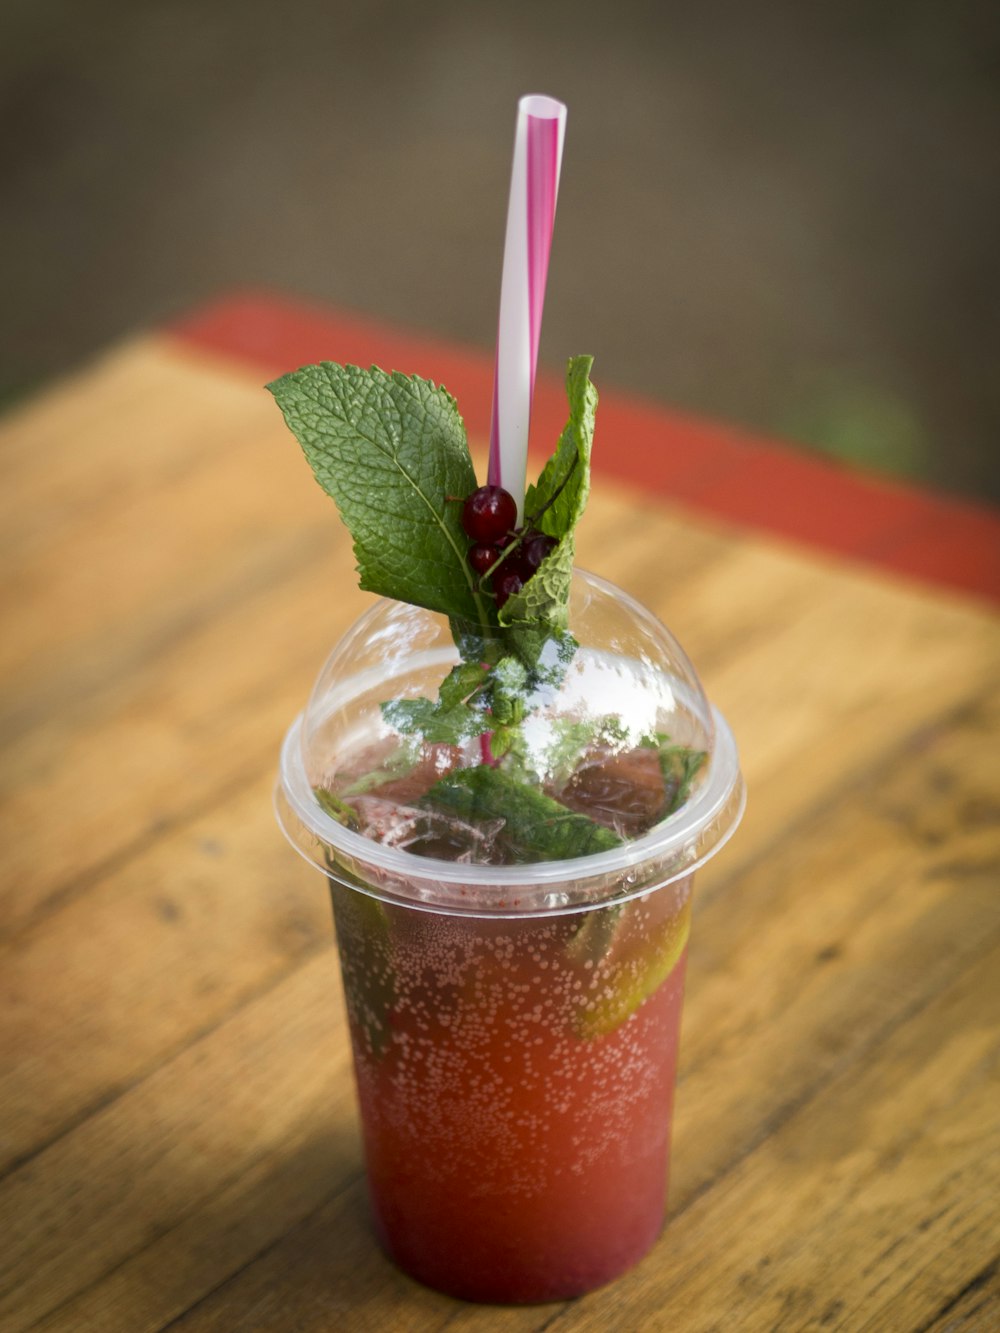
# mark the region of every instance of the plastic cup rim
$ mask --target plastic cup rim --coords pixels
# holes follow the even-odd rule
[[[479,888],[502,887],[510,891],[550,888],[559,884],[613,877],[651,860],[667,860],[673,853],[682,853],[725,809],[739,786],[739,801],[727,825],[706,849],[663,880],[691,874],[726,843],[739,822],[746,802],[733,734],[720,711],[709,704],[714,724],[714,739],[707,778],[679,810],[641,837],[609,851],[577,858],[501,866],[460,863],[413,855],[402,849],[388,847],[349,830],[324,811],[315,800],[302,761],[300,738],[304,715],[300,713],[287,732],[282,747],[277,787],[297,819],[319,842],[383,872],[418,884],[465,885]],[[335,873],[307,855],[292,835],[279,808],[278,822],[294,847],[315,867]],[[374,897],[385,897],[374,884],[368,890]],[[522,914],[532,914],[530,906]]]

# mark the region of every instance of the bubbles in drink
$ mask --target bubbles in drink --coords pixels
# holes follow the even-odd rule
[[[334,882],[333,897],[353,1039],[374,1209],[386,1245],[408,1269],[431,1283],[445,1281],[446,1256],[463,1246],[463,1268],[480,1294],[494,1283],[498,1299],[517,1299],[502,1258],[508,1246],[519,1246],[518,1283],[545,1282],[554,1295],[593,1285],[605,1263],[611,1273],[631,1245],[637,1258],[661,1224],[683,981],[689,884],[683,883],[626,904],[548,918],[494,920],[438,914],[396,904],[357,901],[364,896]]]

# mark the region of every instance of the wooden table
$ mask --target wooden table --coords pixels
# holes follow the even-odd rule
[[[975,1330],[1000,1327],[1000,838],[1000,637],[989,599],[996,596],[1000,525],[993,513],[870,480],[607,392],[599,415],[597,480],[579,556],[651,605],[678,632],[739,739],[751,799],[743,828],[698,883],[674,1147],[671,1219],[655,1251],[622,1281],[571,1304],[505,1310],[459,1304],[411,1283],[381,1257],[369,1235],[346,1031],[324,886],[277,833],[269,803],[278,746],[331,643],[370,600],[354,587],[348,540],[260,385],[266,375],[316,357],[386,362],[448,382],[480,435],[488,408],[489,358],[346,318],[251,296],[226,302],[168,331],[127,342],[3,421],[7,615],[2,644],[5,815],[0,954],[0,1328],[314,1330]],[[543,382],[536,421],[542,434],[562,414],[558,387]]]

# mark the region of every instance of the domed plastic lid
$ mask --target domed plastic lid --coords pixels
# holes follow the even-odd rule
[[[570,655],[548,642],[530,681],[524,719],[504,733],[456,736],[447,719],[424,723],[422,740],[413,735],[414,718],[431,705],[398,701],[437,700],[440,684],[460,659],[446,618],[407,604],[381,600],[349,630],[324,664],[308,704],[285,738],[276,797],[279,822],[295,848],[323,873],[379,898],[442,912],[510,916],[560,913],[631,897],[690,874],[730,838],[742,814],[745,798],[733,736],[721,715],[710,706],[688,657],[668,630],[637,602],[604,580],[577,570],[570,605],[570,628],[578,646]],[[541,819],[547,837],[560,821],[559,837],[536,859],[531,838],[518,849],[515,810],[521,785],[509,810],[491,808],[486,819],[431,808],[425,797],[430,786],[458,770],[496,764],[491,743],[510,745],[499,766],[558,804],[554,817]]]

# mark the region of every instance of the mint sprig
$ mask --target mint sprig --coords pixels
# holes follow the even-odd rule
[[[467,780],[461,772],[438,784],[435,800],[457,810],[473,803],[507,819],[517,854],[542,859],[583,855],[619,844],[618,836],[540,794],[522,765],[522,725],[532,709],[560,683],[578,646],[567,625],[574,556],[574,533],[587,501],[597,393],[588,376],[594,359],[582,355],[569,360],[566,379],[570,415],[552,456],[525,497],[525,525],[556,539],[557,543],[523,587],[498,610],[489,574],[480,578],[468,562],[469,541],[461,525],[462,502],[477,486],[461,415],[448,391],[421,377],[326,362],[301,368],[268,385],[323,489],[333,498],[352,536],[361,589],[446,614],[461,660],[440,685],[437,698],[395,699],[381,705],[386,724],[413,743],[464,745],[489,732],[492,758],[510,771],[484,766],[481,776]],[[356,780],[351,792],[371,790],[373,776]],[[328,812],[347,822],[343,804]],[[398,759],[405,765],[410,755],[405,746]]]
[[[335,501],[353,540],[360,585],[365,590],[444,613],[453,623],[453,633],[466,661],[482,660],[468,651],[462,639],[501,634],[506,649],[533,668],[549,638],[564,638],[574,555],[573,533],[587,500],[597,392],[588,377],[594,358],[581,356],[570,359],[566,381],[570,416],[553,455],[525,497],[526,521],[559,542],[521,591],[510,597],[498,613],[488,586],[467,563],[468,540],[461,526],[461,501],[477,487],[463,422],[454,399],[444,389],[420,377],[327,362],[301,367],[268,385],[320,484]]]

